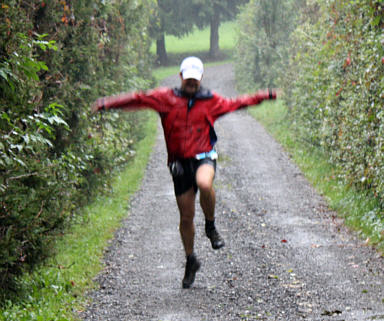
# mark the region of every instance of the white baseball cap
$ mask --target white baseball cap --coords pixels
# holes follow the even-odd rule
[[[183,79],[195,79],[199,81],[201,81],[204,70],[202,61],[199,58],[192,56],[184,59],[181,64],[180,69]]]

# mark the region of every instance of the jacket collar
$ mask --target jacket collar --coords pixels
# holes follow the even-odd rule
[[[203,87],[200,87],[198,91],[193,97],[189,97],[185,95],[181,89],[182,88],[174,88],[173,91],[176,96],[181,97],[197,99],[201,100],[204,99],[209,99],[213,98],[213,95],[211,91],[210,90]]]

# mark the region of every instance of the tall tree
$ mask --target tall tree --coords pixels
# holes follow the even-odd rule
[[[168,60],[165,42],[165,34],[173,35],[177,37],[181,37],[187,34],[193,30],[194,22],[191,13],[192,7],[190,2],[177,0],[157,0],[157,5],[155,9],[155,13],[153,16],[150,31],[152,35],[156,40],[156,44],[157,56],[159,63],[163,65],[167,64]]]
[[[203,28],[210,25],[210,57],[215,58],[219,57],[219,28],[221,22],[230,20],[235,18],[239,10],[240,6],[245,4],[250,0],[213,0],[209,1],[195,0],[190,1],[191,9],[193,13],[194,21],[195,25],[199,28]]]

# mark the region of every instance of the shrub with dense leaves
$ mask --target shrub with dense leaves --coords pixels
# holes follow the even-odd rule
[[[140,137],[140,128],[145,116],[134,113],[118,114],[90,115],[89,106],[97,97],[122,91],[148,88],[150,84],[149,57],[149,45],[147,30],[150,11],[149,1],[96,1],[80,0],[28,1],[6,0],[1,3],[0,48],[0,196],[0,297],[4,297],[11,290],[15,288],[15,277],[27,268],[31,268],[49,253],[49,239],[76,216],[76,208],[85,203],[94,192],[108,186],[108,178],[113,170],[131,158],[134,153],[132,146]]]
[[[302,25],[295,31],[290,68],[286,76],[285,89],[293,123],[300,138],[322,148],[329,157],[330,161],[341,168],[342,177],[347,182],[359,188],[371,192],[384,206],[384,167],[383,163],[384,149],[384,66],[383,62],[384,52],[384,4],[383,0],[357,1],[309,1]]]

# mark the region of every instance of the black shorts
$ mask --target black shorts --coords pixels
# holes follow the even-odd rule
[[[173,179],[175,194],[177,196],[181,195],[186,192],[192,187],[193,187],[195,194],[198,189],[196,181],[196,174],[197,170],[201,165],[206,164],[211,165],[216,172],[216,160],[212,160],[211,158],[207,158],[199,160],[192,158],[189,159],[183,159],[178,161],[182,169],[182,174],[177,174],[172,171],[172,167],[170,167],[171,174]]]

